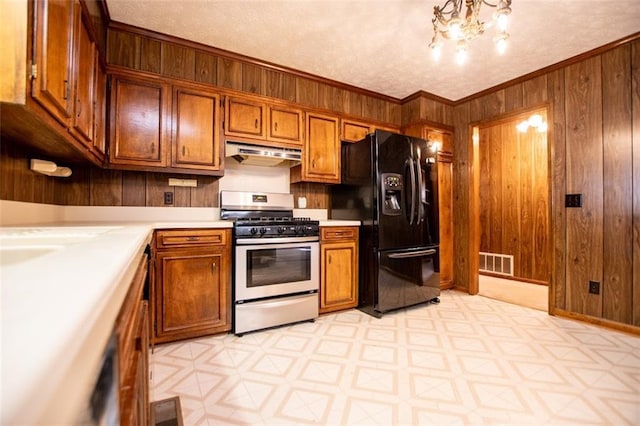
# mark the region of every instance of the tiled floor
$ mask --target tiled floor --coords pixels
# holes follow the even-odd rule
[[[548,304],[549,286],[541,285],[484,275],[479,275],[479,294],[488,297],[503,301],[544,311],[548,311]]]
[[[315,424],[381,425],[404,424],[444,425],[453,424],[493,425],[589,424],[640,425],[640,338],[582,323],[549,316],[544,312],[454,291],[445,291],[441,297],[441,304],[406,309],[377,319],[355,310],[323,316],[314,323],[305,323],[241,336],[223,335],[159,346],[152,356],[152,401],[180,394],[185,425],[256,424]]]

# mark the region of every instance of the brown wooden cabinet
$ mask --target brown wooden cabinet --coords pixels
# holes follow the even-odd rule
[[[185,83],[171,85],[171,80],[157,78],[141,73],[120,71],[112,74],[110,122],[109,163],[111,168],[165,172],[176,172],[213,175],[221,175],[223,170],[221,155],[222,150],[220,130],[221,108],[221,96],[202,85]]]
[[[167,164],[167,149],[169,142],[169,135],[166,121],[169,116],[170,92],[169,85],[160,81],[128,75],[114,75],[111,88],[109,161],[111,165],[121,165],[164,168]]]
[[[89,161],[98,166],[103,165],[104,155],[95,145],[94,138],[96,114],[95,107],[96,82],[95,65],[100,55],[95,42],[95,26],[102,23],[92,21],[85,3],[78,0],[41,0],[26,2],[8,2],[1,19],[4,26],[10,28],[13,36],[5,40],[7,69],[14,71],[4,75],[0,99],[3,103],[0,118],[0,131],[2,136],[31,147],[56,159],[67,160],[77,163]]]
[[[239,96],[226,96],[225,103],[225,117],[224,132],[227,138],[253,141],[257,144],[270,145],[301,145],[304,139],[304,133],[303,110],[291,106],[268,102],[259,97]]]
[[[231,326],[231,229],[192,229],[190,230],[157,230],[154,237],[154,283],[152,293],[152,316],[154,323],[153,341],[157,343],[166,342],[229,331]]]
[[[226,136],[245,138],[262,139],[266,139],[267,133],[267,106],[264,102],[247,97],[227,96],[225,102],[225,122],[224,131]]]
[[[346,119],[341,119],[341,140],[349,142],[356,142],[363,139],[364,137],[372,131],[372,127],[367,123]]]
[[[62,123],[67,124],[72,111],[73,50],[74,10],[76,3],[68,0],[44,0],[34,2],[35,14],[37,18],[37,24],[35,34],[35,65],[36,77],[32,81],[32,97],[40,104],[54,117]]]
[[[320,303],[319,312],[324,313],[356,307],[358,303],[358,227],[322,227],[320,244],[321,262]]]
[[[145,254],[140,262],[137,270],[122,307],[116,320],[115,329],[117,344],[119,378],[119,397],[120,425],[146,425],[149,418],[149,362],[148,358],[149,342],[148,302],[143,299],[143,290],[148,271],[148,259]]]
[[[337,117],[311,112],[307,112],[305,122],[306,136],[303,148],[302,164],[291,169],[291,183],[301,182],[340,183],[340,154],[339,121]]]
[[[104,70],[100,63],[99,57],[96,54],[95,61],[95,79],[94,94],[93,98],[94,102],[93,112],[94,116],[93,123],[94,127],[93,134],[93,143],[92,152],[102,160],[104,160],[106,151],[107,112],[107,78]]]
[[[296,108],[277,105],[271,105],[268,110],[267,140],[286,143],[296,145],[302,145],[304,138],[304,126],[303,111]]]
[[[75,0],[74,33],[74,70],[73,89],[74,97],[72,120],[70,130],[73,135],[90,149],[94,147],[94,111],[95,105],[94,101],[95,91],[95,69],[97,52],[92,33],[80,3]]]
[[[221,166],[220,155],[221,150],[220,143],[220,97],[217,93],[204,90],[185,87],[175,86],[173,90],[172,135],[172,144],[171,166],[178,168],[187,168],[201,170],[220,170]]]

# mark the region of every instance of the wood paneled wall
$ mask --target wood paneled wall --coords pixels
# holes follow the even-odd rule
[[[325,80],[260,62],[198,44],[164,36],[122,25],[114,24],[108,31],[108,63],[133,69],[145,71],[169,77],[183,79],[275,98],[300,104],[309,107],[323,109],[396,125],[401,125],[401,106],[398,100]]]
[[[640,327],[640,190],[640,41],[635,40],[600,54],[464,102],[455,106],[454,199],[455,247],[466,247],[470,241],[469,220],[472,188],[469,187],[473,156],[469,139],[470,123],[480,123],[522,110],[548,105],[550,125],[549,134],[551,189],[552,298],[553,308],[570,313],[584,315]],[[467,266],[477,254],[473,251],[456,250],[455,276],[457,288],[468,288],[474,277]],[[563,206],[566,193],[582,193],[584,207],[568,209]],[[601,293],[597,295],[587,293],[589,281],[601,282]]]
[[[480,251],[514,256],[513,272],[515,277],[545,283],[550,279],[550,259],[551,255],[549,241],[548,156],[546,132],[542,133],[530,128],[526,133],[517,132],[516,125],[534,113],[540,114],[546,123],[546,112],[542,110],[529,112],[505,121],[493,122],[479,126],[479,195]]]
[[[0,199],[29,202],[64,205],[125,206],[164,206],[164,192],[173,192],[174,203],[167,207],[217,207],[219,202],[218,191],[218,178],[207,176],[196,176],[199,185],[195,188],[189,187],[172,187],[168,185],[168,177],[189,178],[193,180],[194,176],[111,170],[105,170],[90,166],[70,165],[73,173],[69,178],[53,178],[29,170],[29,159],[43,157],[7,140],[3,140],[0,146]]]

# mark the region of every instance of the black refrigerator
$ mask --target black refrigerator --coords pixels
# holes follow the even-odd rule
[[[359,310],[380,318],[385,312],[428,302],[439,302],[440,289],[439,268],[438,184],[436,157],[437,153],[431,143],[422,139],[381,131],[376,131],[357,143],[342,142],[342,163],[341,184],[332,186],[330,190],[330,219],[361,220],[359,255]]]

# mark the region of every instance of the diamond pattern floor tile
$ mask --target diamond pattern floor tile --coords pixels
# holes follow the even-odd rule
[[[388,425],[407,424],[442,425],[578,425],[591,424],[616,425],[640,425],[640,337],[548,315],[541,311],[453,291],[444,291],[439,305],[418,306],[387,314],[381,320],[353,310],[324,315],[313,323],[303,323],[238,336],[220,335],[157,346],[150,359],[152,375],[150,396],[152,401],[180,395],[185,425],[298,425],[303,424]]]

